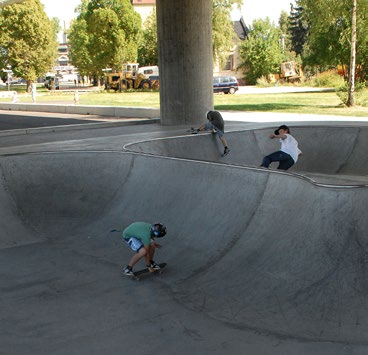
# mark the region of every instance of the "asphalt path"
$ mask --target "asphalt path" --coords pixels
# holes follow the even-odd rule
[[[71,125],[80,124],[95,123],[97,119],[90,120],[82,116],[79,119],[77,115],[72,115],[76,118],[70,118],[70,115],[64,115],[48,113],[47,115],[39,113],[28,114],[20,112],[14,113],[6,113],[6,111],[0,111],[0,131],[20,129],[45,127],[56,126]]]

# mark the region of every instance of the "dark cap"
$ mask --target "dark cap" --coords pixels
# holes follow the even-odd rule
[[[274,131],[275,136],[276,135],[279,135],[279,131],[280,129],[287,130],[289,134],[290,132],[290,131],[289,127],[285,125],[281,125],[279,128]]]

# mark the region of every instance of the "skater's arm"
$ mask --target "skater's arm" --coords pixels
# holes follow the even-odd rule
[[[271,134],[269,137],[270,139],[279,138],[283,140],[287,138],[287,136],[285,134],[281,135]]]

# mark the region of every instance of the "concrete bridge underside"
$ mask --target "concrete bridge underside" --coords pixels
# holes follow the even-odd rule
[[[169,0],[157,0],[157,21],[159,44],[159,57],[161,94],[160,98],[161,110],[161,124],[194,124],[204,120],[206,111],[213,109],[213,97],[212,78],[213,74],[212,59],[212,0],[206,0],[201,1],[193,0],[174,1]]]

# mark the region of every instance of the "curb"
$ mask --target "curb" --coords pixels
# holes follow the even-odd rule
[[[14,136],[32,134],[45,133],[60,132],[72,130],[94,129],[101,128],[107,128],[121,126],[125,126],[147,124],[152,124],[161,122],[159,118],[154,118],[152,119],[129,119],[121,121],[107,122],[91,123],[87,123],[68,125],[55,126],[20,129],[0,131],[0,137]]]
[[[16,111],[39,112],[70,114],[93,115],[123,118],[155,118],[160,117],[160,109],[143,107],[122,107],[100,106],[78,105],[68,105],[48,104],[26,103],[0,103],[0,110]]]

